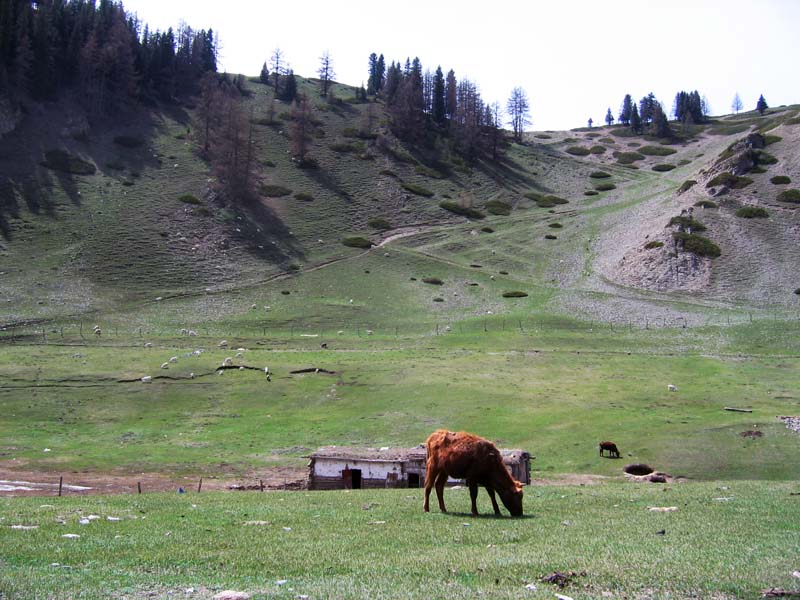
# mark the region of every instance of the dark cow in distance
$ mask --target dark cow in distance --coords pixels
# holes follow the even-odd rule
[[[442,495],[448,478],[464,479],[470,491],[472,515],[478,516],[476,501],[479,486],[485,487],[489,495],[496,515],[501,515],[495,496],[496,491],[499,495],[501,500],[512,516],[522,516],[522,484],[514,479],[503,462],[501,453],[492,442],[470,433],[438,430],[430,435],[426,441],[427,455],[427,467],[423,510],[429,513],[429,498],[431,490],[435,485],[440,510],[447,513]]]
[[[599,445],[599,452],[600,456],[604,456],[604,451],[607,451],[610,457],[620,458],[620,453],[615,443],[608,441],[602,441]]]

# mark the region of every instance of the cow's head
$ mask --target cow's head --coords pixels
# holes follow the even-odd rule
[[[514,479],[512,487],[505,490],[497,490],[502,502],[512,516],[518,517],[523,515],[523,503],[522,505],[523,493],[522,484]]]

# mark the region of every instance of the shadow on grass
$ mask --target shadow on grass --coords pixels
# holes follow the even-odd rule
[[[526,514],[516,517],[503,513],[501,515],[497,515],[492,512],[488,513],[480,513],[476,516],[474,516],[470,513],[464,512],[457,512],[449,511],[445,513],[437,513],[447,517],[452,517],[482,520],[518,520],[533,519],[537,517],[534,515]],[[436,514],[433,510],[430,514]]]

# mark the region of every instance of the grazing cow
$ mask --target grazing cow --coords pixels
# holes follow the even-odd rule
[[[620,458],[620,453],[615,443],[608,441],[604,441],[599,443],[599,452],[600,456],[604,456],[604,451],[607,451],[610,457]]]
[[[495,496],[495,490],[499,495],[501,500],[512,516],[522,516],[522,484],[513,478],[504,464],[500,452],[490,441],[469,433],[437,430],[426,439],[427,457],[427,467],[423,510],[429,513],[429,497],[431,490],[435,485],[440,511],[446,512],[443,496],[444,488],[448,477],[464,479],[470,491],[472,515],[478,516],[476,501],[479,486],[485,487],[490,497],[496,516],[501,514]]]

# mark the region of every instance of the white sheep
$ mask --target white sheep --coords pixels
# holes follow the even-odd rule
[[[232,366],[233,360],[231,357],[227,357],[223,360],[222,365],[223,367],[230,366]]]
[[[245,370],[245,367],[244,366],[240,366],[239,369],[241,371]]]
[[[166,362],[162,364],[160,368],[163,369],[167,369],[169,368],[169,364],[170,363]]]
[[[246,350],[246,349],[242,347],[238,347],[240,348],[237,348],[237,352],[245,352]]]
[[[177,363],[178,361],[178,357],[176,356],[172,356],[169,360],[168,362],[172,364]]]
[[[227,340],[223,340],[219,342],[219,347],[226,347],[228,346],[228,342]]]
[[[255,310],[257,307],[257,306],[254,302],[251,306],[251,309]]]
[[[243,353],[241,352],[237,352],[235,356],[237,358],[241,358],[243,357]]]
[[[144,383],[151,383],[152,381],[152,377],[150,376],[145,376],[141,377],[141,382]]]
[[[270,367],[266,366],[264,368],[265,375],[269,376],[270,372],[269,368]]]
[[[153,346],[154,345],[150,342],[148,342],[144,344],[145,349],[146,348],[152,348]]]
[[[373,335],[373,331],[368,329],[367,331],[366,329],[366,335],[370,336]]]
[[[672,392],[676,392],[678,389],[675,385],[671,384],[668,384],[667,389],[668,387],[668,391]]]
[[[191,329],[189,330],[188,331],[188,335],[191,336],[196,336],[198,335],[196,331]]]
[[[189,375],[190,380],[195,378],[195,373],[191,372]]]

